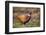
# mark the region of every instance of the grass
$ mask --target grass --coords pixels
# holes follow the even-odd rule
[[[17,28],[28,27],[40,27],[40,21],[37,19],[36,18],[34,22],[33,20],[31,21],[30,21],[25,25],[19,21],[18,20],[14,20],[13,28]]]

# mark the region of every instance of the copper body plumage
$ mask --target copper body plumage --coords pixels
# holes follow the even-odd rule
[[[29,22],[29,21],[31,18],[31,13],[27,14],[25,14],[17,15],[16,18],[20,20],[24,25],[28,22]]]

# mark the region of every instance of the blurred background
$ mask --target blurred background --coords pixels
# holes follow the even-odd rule
[[[13,7],[13,28],[18,28],[31,27],[40,27],[40,8],[28,7]],[[31,13],[30,17],[29,15],[30,20],[25,24],[24,25],[21,21],[27,20],[24,18],[25,19],[21,18],[19,18],[24,20],[21,20],[17,19],[20,17],[17,18],[16,16],[24,15],[29,14]]]

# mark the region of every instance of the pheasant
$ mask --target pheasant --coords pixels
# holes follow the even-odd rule
[[[28,22],[29,22],[29,21],[31,18],[31,13],[26,14],[18,15],[16,16],[18,20],[19,19],[24,25]]]

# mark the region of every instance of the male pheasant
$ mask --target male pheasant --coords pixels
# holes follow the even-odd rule
[[[31,13],[29,13],[27,14],[17,15],[16,17],[25,25],[27,23],[27,21],[28,23],[31,18]]]

